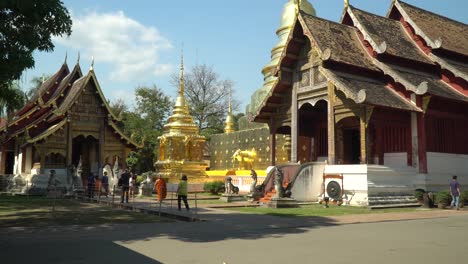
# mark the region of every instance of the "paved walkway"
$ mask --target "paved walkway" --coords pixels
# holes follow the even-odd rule
[[[37,229],[0,229],[0,250],[2,263],[68,263],[125,263],[187,263],[220,264],[224,262],[229,264],[240,263],[350,263],[354,262],[387,264],[394,263],[463,263],[468,256],[466,242],[468,231],[468,211],[439,210],[405,213],[388,213],[331,217],[280,217],[242,213],[214,208],[207,208],[205,203],[198,210],[178,211],[170,207],[170,202],[161,207],[164,212],[182,217],[197,217],[207,221],[187,222],[183,221],[146,224],[133,224],[53,227]],[[154,201],[136,200],[133,204],[137,210],[157,210]]]
[[[133,210],[139,210],[155,214],[161,213],[161,216],[169,217],[186,221],[220,221],[232,223],[236,223],[246,220],[252,223],[259,222],[260,225],[268,219],[275,219],[277,225],[281,225],[282,222],[286,222],[285,226],[294,224],[294,222],[303,223],[305,219],[316,221],[324,221],[332,223],[335,225],[342,224],[350,224],[393,221],[438,218],[443,218],[455,215],[468,214],[468,211],[463,208],[459,211],[446,209],[447,210],[421,208],[414,212],[377,213],[373,214],[366,214],[324,217],[297,217],[293,218],[262,215],[245,214],[230,210],[225,210],[222,208],[232,207],[253,206],[253,204],[248,202],[221,203],[217,204],[212,196],[199,196],[198,199],[208,199],[212,201],[211,203],[197,203],[195,208],[195,197],[190,197],[189,203],[191,208],[190,211],[185,210],[183,204],[181,211],[177,210],[177,199],[171,199],[166,200],[160,205],[155,198],[140,198],[130,199],[130,202],[121,204],[119,199],[115,199],[113,204],[111,198],[102,198],[100,202],[123,207]],[[244,216],[248,216],[249,220],[245,219]]]

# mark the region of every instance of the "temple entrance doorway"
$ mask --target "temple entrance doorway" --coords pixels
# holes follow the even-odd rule
[[[15,161],[15,156],[13,151],[7,151],[6,154],[5,172],[5,174],[13,174]]]
[[[338,156],[338,162],[342,164],[360,164],[361,162],[360,135],[359,118],[355,117],[348,117],[339,121],[337,125],[338,149],[339,147]]]
[[[99,172],[99,142],[95,137],[91,136],[84,137],[83,134],[73,138],[72,149],[72,164],[77,167],[81,156],[82,166],[82,178],[86,179],[89,174],[92,173],[97,176]]]
[[[299,108],[298,115],[298,130],[299,132],[297,144],[297,158],[301,163],[320,160],[324,160],[328,158],[328,142],[327,119],[327,102],[323,100],[319,100],[314,106],[309,103],[304,104]]]

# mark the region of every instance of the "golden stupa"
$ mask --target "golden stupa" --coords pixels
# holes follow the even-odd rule
[[[227,116],[226,118],[224,132],[226,133],[230,133],[235,132],[235,128],[234,119],[232,112],[232,106],[231,93],[230,91],[229,98],[229,104]]]
[[[290,32],[297,17],[299,10],[311,15],[315,15],[315,10],[311,4],[306,0],[289,0],[284,6],[281,18],[280,27],[277,29],[276,34],[278,38],[278,43],[271,49],[271,61],[261,70],[264,77],[264,82],[263,86],[255,91],[252,96],[250,104],[247,107],[247,115],[256,113],[257,109],[273,86],[278,78],[273,75],[273,73],[279,62],[279,60],[284,49]]]
[[[183,57],[182,55],[180,74],[179,93],[173,110],[173,114],[169,117],[167,124],[163,127],[163,135],[158,138],[160,143],[159,154],[158,160],[154,165],[158,173],[163,175],[164,178],[168,178],[170,182],[178,181],[183,174],[187,175],[190,181],[203,181],[207,176],[205,171],[208,166],[203,160],[203,151],[205,143],[205,137],[199,134],[198,126],[194,123],[193,118],[189,113],[189,109],[184,94],[184,74]]]

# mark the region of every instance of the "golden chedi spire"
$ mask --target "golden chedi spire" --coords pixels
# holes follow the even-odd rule
[[[224,127],[225,133],[230,133],[235,132],[234,123],[234,118],[232,112],[232,103],[231,90],[229,90],[229,104],[228,111],[225,123],[225,129]]]
[[[257,108],[276,81],[277,77],[273,76],[273,72],[276,68],[287,41],[289,34],[298,15],[299,10],[311,15],[315,15],[315,10],[308,0],[289,0],[284,6],[281,18],[280,26],[275,33],[278,37],[278,41],[271,51],[271,61],[262,69],[262,73],[264,76],[264,83],[262,87],[257,90],[252,96],[250,104],[246,112],[256,113]]]
[[[207,177],[205,172],[207,165],[203,160],[203,152],[205,144],[205,137],[199,134],[199,129],[189,112],[189,108],[185,96],[184,67],[183,54],[181,60],[180,74],[178,94],[173,110],[173,114],[168,118],[168,122],[164,126],[162,136],[158,137],[160,145],[159,150],[158,160],[154,165],[157,171],[172,182],[177,181],[184,173],[193,179],[198,177]]]

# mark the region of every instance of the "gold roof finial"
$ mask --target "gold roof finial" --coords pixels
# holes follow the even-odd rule
[[[347,8],[348,8],[349,4],[349,0],[344,0],[344,7]]]
[[[94,56],[92,56],[91,66],[90,67],[90,71],[93,71],[94,69]]]
[[[224,129],[225,131],[225,133],[230,133],[235,132],[234,123],[234,119],[232,113],[232,102],[231,87],[229,90],[229,104],[228,111],[225,123],[226,124]]]
[[[181,61],[180,72],[179,89],[179,93],[182,97],[184,94],[184,90],[185,86],[184,81],[184,62],[183,53],[183,49],[182,47],[181,56]]]

